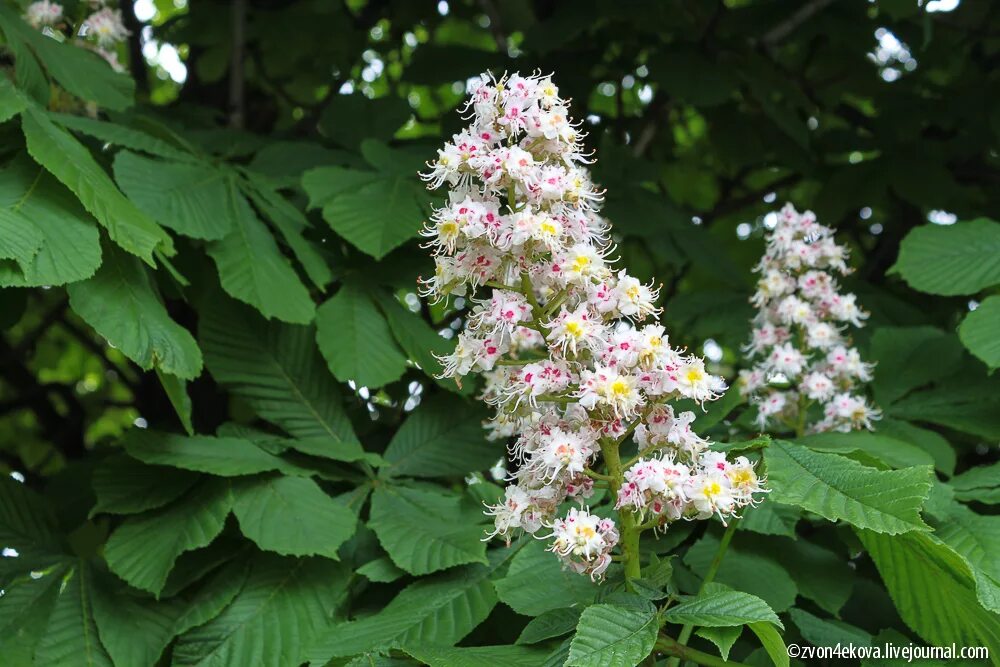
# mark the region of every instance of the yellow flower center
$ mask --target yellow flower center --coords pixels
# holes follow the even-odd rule
[[[689,383],[695,384],[703,380],[705,375],[702,371],[696,368],[692,368],[686,372],[686,377]]]
[[[721,486],[717,482],[713,482],[706,485],[703,490],[704,495],[708,498],[712,498],[712,497],[721,493]]]
[[[628,383],[620,379],[613,382],[611,386],[611,391],[613,395],[620,396],[624,396],[630,394],[630,389]]]
[[[583,334],[583,329],[581,325],[577,322],[573,321],[568,321],[565,326],[566,332],[575,338],[579,338]]]
[[[540,226],[541,231],[546,234],[555,235],[557,231],[555,225],[550,222],[543,222]]]

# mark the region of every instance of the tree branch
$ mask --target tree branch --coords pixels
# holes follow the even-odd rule
[[[245,83],[244,60],[246,17],[246,0],[233,0],[231,6],[232,50],[229,77],[229,95],[230,127],[237,129],[243,129],[245,119]]]

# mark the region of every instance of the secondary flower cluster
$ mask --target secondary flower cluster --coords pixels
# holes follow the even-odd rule
[[[687,397],[700,403],[718,398],[726,388],[722,379],[707,373],[703,360],[670,347],[663,326],[645,321],[656,314],[657,289],[612,266],[608,222],[598,214],[604,196],[591,181],[581,143],[582,135],[550,77],[513,75],[496,80],[484,75],[477,82],[465,109],[470,125],[443,147],[424,178],[431,188],[449,185],[449,203],[435,211],[423,233],[437,263],[434,277],[423,282],[423,294],[434,299],[470,295],[473,305],[453,353],[442,359],[445,376],[457,378],[473,372],[485,375],[484,399],[496,408],[496,416],[487,425],[493,439],[512,439],[511,452],[519,467],[512,475],[503,502],[488,510],[495,518],[494,534],[510,539],[512,532],[551,530],[551,550],[574,570],[599,578],[607,568],[619,534],[614,522],[574,508],[563,518],[556,518],[566,499],[582,502],[593,494],[596,477],[616,489],[619,481],[590,469],[601,452],[626,441],[634,434],[646,457],[668,449],[664,460],[674,461],[679,447],[701,452],[707,444],[690,431],[693,412],[674,417],[668,401]],[[752,483],[736,488],[731,478],[704,467],[716,464],[716,458],[688,458],[691,495],[715,499],[707,514],[692,503],[680,513],[686,518],[731,514],[749,501],[760,485],[747,464]],[[645,506],[637,500],[618,503],[638,510]],[[480,287],[491,289],[487,296],[476,299]]]
[[[79,29],[75,31],[75,43],[95,52],[105,59],[116,71],[124,71],[115,48],[131,34],[124,26],[120,10],[108,7],[108,0],[89,0],[90,14],[80,22]],[[65,15],[63,5],[49,0],[39,0],[30,4],[25,11],[24,18],[33,27],[40,30],[48,28],[53,30],[72,29],[72,24]]]
[[[776,225],[768,237],[765,254],[756,269],[761,276],[751,301],[759,309],[754,319],[751,340],[745,349],[754,366],[740,374],[742,392],[758,399],[758,422],[762,428],[775,420],[794,430],[799,427],[810,432],[843,431],[870,427],[880,414],[858,391],[858,385],[872,380],[872,365],[864,362],[843,331],[849,325],[861,327],[868,314],[859,308],[854,294],[840,292],[834,274],[848,275],[847,250],[835,242],[832,229],[819,224],[812,212],[798,213],[789,203],[778,213]],[[809,421],[808,409],[814,404],[821,405],[822,417]]]

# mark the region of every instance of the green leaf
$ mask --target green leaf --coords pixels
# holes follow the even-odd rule
[[[477,565],[463,567],[442,575],[423,579],[407,587],[379,612],[361,619],[338,624],[320,637],[306,655],[310,661],[324,664],[332,658],[355,655],[370,650],[397,648],[408,645],[427,644],[446,646],[455,644],[486,619],[497,602],[492,583],[487,578],[493,570],[491,566]]]
[[[385,451],[384,458],[389,464],[387,471],[393,475],[420,477],[457,476],[492,467],[503,455],[502,448],[486,440],[482,424],[487,415],[479,406],[468,406],[451,395],[439,394],[420,404],[396,432]]]
[[[914,466],[933,465],[934,461],[930,454],[920,448],[898,439],[878,433],[856,431],[847,433],[835,432],[828,432],[809,435],[792,441],[796,444],[804,446],[814,451],[842,454],[848,454],[852,452],[862,452],[894,468],[906,468]]]
[[[226,183],[226,206],[234,226],[223,239],[209,243],[207,250],[217,267],[223,289],[233,297],[254,307],[269,319],[274,318],[292,323],[307,324],[313,319],[315,307],[307,290],[287,260],[281,253],[272,236],[231,180]]]
[[[634,667],[651,653],[657,637],[658,627],[655,609],[650,602],[647,607],[600,604],[587,607],[583,612],[570,648],[568,667]]]
[[[265,451],[251,441],[238,438],[203,436],[184,436],[141,429],[131,429],[124,440],[125,450],[133,457],[148,464],[169,466],[226,477],[246,475],[285,469],[286,464],[282,459]]]
[[[814,452],[790,442],[775,440],[766,451],[767,472],[773,500],[802,507],[832,521],[843,520],[856,526],[890,534],[927,530],[919,514],[920,508],[930,489],[931,468],[923,466],[891,471],[879,471],[838,455]]]
[[[402,649],[409,655],[430,667],[481,667],[485,665],[501,665],[513,667],[539,667],[544,664],[549,652],[545,650],[513,645],[462,647],[414,646],[407,645]]]
[[[405,100],[395,96],[387,96],[374,99],[370,99],[360,93],[331,96],[329,104],[324,108],[318,125],[321,132],[337,143],[348,148],[357,149],[365,138],[389,140],[407,120],[412,112]]]
[[[889,272],[899,274],[914,290],[946,296],[972,294],[1000,282],[1000,223],[984,218],[945,226],[929,224],[914,229],[901,241],[898,259]]]
[[[303,177],[303,186],[309,196],[311,208],[322,208],[323,217],[334,231],[365,253],[379,259],[418,233],[425,215],[428,197],[421,185],[411,174],[396,167],[390,171],[383,168],[394,159],[399,162],[408,163],[412,161],[405,153],[381,147],[381,151],[391,151],[388,161],[379,153],[378,142],[366,140],[363,146],[366,159],[378,162],[379,171],[363,171],[346,169],[341,167],[322,167],[306,172]]]
[[[440,362],[435,355],[443,356],[453,352],[455,343],[442,337],[421,317],[405,308],[398,300],[380,290],[373,292],[373,296],[385,316],[394,337],[407,356],[421,368],[428,375],[434,377],[436,383],[446,390],[457,393],[469,393],[468,387],[464,392],[452,378],[438,378],[443,369]]]
[[[988,647],[992,656],[1000,650],[1000,616],[983,608],[978,601],[974,577],[966,561],[933,535],[922,532],[913,532],[892,537],[867,530],[857,530],[858,535],[874,562],[903,621],[930,645],[951,645],[952,641],[959,645]]]
[[[731,648],[740,637],[743,629],[742,624],[737,626],[721,627],[700,627],[695,630],[694,634],[711,642],[719,649],[720,655],[724,660],[728,660]]]
[[[113,166],[115,178],[119,186],[138,208],[162,225],[193,238],[212,240],[223,239],[236,225],[234,208],[229,205],[230,187],[223,171],[208,164],[190,161],[182,162],[148,158],[124,149],[116,154]]]
[[[505,577],[495,582],[497,594],[501,600],[519,614],[537,616],[554,609],[586,605],[594,600],[599,587],[587,578],[563,569],[558,559],[550,552],[546,551],[545,544],[539,541],[532,540],[521,549],[513,559]]]
[[[129,517],[111,534],[105,547],[105,557],[111,570],[134,587],[157,594],[162,590],[175,561],[181,553],[208,545],[222,530],[232,502],[228,480],[206,478],[187,495],[175,503],[149,513]]]
[[[368,526],[376,533],[380,542],[395,564],[411,574],[422,575],[466,563],[486,561],[481,510],[462,497],[420,489],[379,485],[373,492]]]
[[[101,513],[126,514],[136,514],[161,507],[175,500],[190,489],[199,479],[198,474],[174,468],[147,465],[125,455],[115,455],[107,458],[96,467],[91,478],[91,483],[98,500],[91,511],[91,516]]]
[[[24,568],[37,567],[46,561],[56,560],[62,551],[56,518],[47,502],[39,495],[24,484],[16,481],[8,475],[0,475],[0,542],[3,546],[15,549],[19,554],[18,565],[24,564]]]
[[[724,102],[739,88],[739,82],[732,74],[730,68],[718,65],[692,47],[685,49],[672,49],[660,53],[650,64],[651,76],[660,83],[667,94],[689,104],[700,106],[714,106]]]
[[[956,378],[955,383],[913,393],[889,407],[886,411],[889,416],[899,419],[933,423],[990,440],[1000,440],[1000,400],[990,389],[970,380],[964,373],[961,378]]]
[[[516,641],[517,644],[534,644],[549,639],[562,636],[574,630],[578,624],[583,608],[563,608],[550,610],[531,620],[522,631]]]
[[[310,279],[321,291],[334,277],[323,256],[312,243],[304,238],[303,231],[310,227],[310,223],[298,208],[287,201],[282,195],[263,184],[260,178],[250,177],[250,186],[246,190],[253,203],[261,212],[276,227]]]
[[[786,646],[781,636],[772,624],[761,622],[749,623],[748,626],[758,637],[762,645],[776,667],[789,667],[790,662]]]
[[[88,117],[66,113],[50,113],[50,118],[63,127],[93,137],[105,143],[116,145],[129,149],[172,159],[187,160],[193,159],[191,154],[181,150],[169,143],[137,129],[119,124]]]
[[[738,536],[730,547],[716,574],[715,581],[761,598],[775,611],[783,612],[794,603],[798,590],[796,582],[785,568],[777,561],[775,553],[768,550],[749,548],[753,543],[745,533]],[[687,550],[683,561],[699,576],[705,576],[719,548],[719,539],[715,534],[709,533]]]
[[[689,598],[668,609],[664,616],[667,622],[682,625],[688,624],[711,627],[722,627],[735,626],[757,622],[768,622],[783,627],[776,614],[766,602],[758,597],[744,592],[730,590],[713,592]]]
[[[36,650],[34,664],[50,667],[113,667],[113,662],[98,638],[98,630],[91,605],[93,593],[93,583],[87,565],[81,561],[68,575],[60,588],[44,634]]]
[[[36,233],[41,241],[26,262],[0,261],[0,285],[26,287],[60,285],[92,276],[101,263],[101,249],[98,230],[90,217],[80,206],[76,198],[43,169],[24,156],[19,156],[0,170],[0,224],[6,241],[0,241],[0,246],[15,244],[15,235],[8,229],[13,225],[22,231],[20,246],[33,247]],[[13,250],[5,254],[14,255]],[[23,249],[20,260],[24,259]]]
[[[179,377],[164,372],[157,367],[157,376],[181,424],[188,435],[194,435],[194,428],[192,422],[192,403],[187,391],[187,382]]]
[[[928,502],[928,511],[931,515],[936,536],[950,547],[965,560],[971,571],[975,580],[978,599],[986,609],[1000,613],[1000,561],[995,557],[1000,551],[1000,517],[979,515],[961,503],[937,498],[932,495],[933,502]],[[938,491],[943,487],[939,486],[934,491]]]
[[[107,248],[104,254],[104,262],[92,279],[71,284],[68,288],[70,304],[74,311],[112,345],[143,369],[149,370],[154,367],[183,379],[193,379],[201,373],[202,367],[201,353],[191,333],[171,319],[156,290],[145,268],[137,259],[115,248]]]
[[[919,427],[907,422],[884,417],[877,423],[877,433],[888,436],[894,439],[906,442],[919,447],[931,455],[935,462],[936,469],[949,476],[954,474],[956,462],[956,455],[954,449],[944,437],[935,431]]]
[[[199,337],[205,353],[206,364],[215,379],[232,393],[246,400],[260,417],[275,424],[295,438],[304,439],[328,439],[354,450],[359,444],[345,413],[340,389],[328,372],[316,348],[313,328],[264,322],[258,315],[238,304],[217,299],[209,302],[209,306],[201,312]]]
[[[285,555],[305,556],[316,555],[337,559],[339,546],[354,534],[356,518],[353,512],[324,493],[315,482],[307,478],[272,475],[233,482],[233,512],[239,522],[241,531],[262,549]]]
[[[1000,503],[1000,462],[990,465],[980,466],[969,469],[951,479],[949,483],[954,488],[956,499],[967,501],[975,501],[993,504]]]
[[[800,539],[795,541],[780,539],[762,545],[765,549],[772,550],[777,559],[792,576],[798,588],[800,595],[815,602],[818,606],[833,615],[838,615],[851,596],[854,583],[858,580],[856,571],[849,566],[845,555],[841,555],[805,539]]]
[[[876,330],[872,338],[871,349],[872,358],[878,360],[872,385],[877,403],[883,405],[894,403],[912,390],[954,373],[962,355],[961,346],[954,335],[930,326],[915,327],[883,327]]]
[[[406,369],[406,359],[397,346],[390,332],[388,324],[365,290],[352,283],[347,283],[316,311],[317,342],[331,372],[341,381],[353,380],[358,386],[377,388],[401,378]]]
[[[39,31],[32,29],[7,7],[0,5],[0,19],[8,41],[27,43],[57,83],[73,95],[108,109],[121,110],[128,108],[133,104],[135,84],[131,77],[122,73],[115,72],[105,60],[89,50],[50,38]]]
[[[180,600],[156,601],[146,597],[141,597],[116,584],[117,580],[107,575],[99,576],[95,572],[92,602],[93,612],[101,642],[116,665],[155,665],[174,635],[173,628],[185,604]],[[129,628],[129,632],[123,632],[122,628]]]
[[[0,123],[3,123],[22,112],[27,107],[27,102],[22,96],[18,94],[11,82],[6,76],[0,79]]]
[[[983,300],[977,308],[965,317],[958,329],[959,337],[966,348],[985,363],[991,370],[1000,367],[1000,305],[1000,296],[993,295]]]
[[[743,517],[738,526],[738,530],[745,530],[768,535],[783,535],[794,539],[796,535],[795,530],[796,525],[802,514],[800,509],[768,500],[755,506],[743,510]]]
[[[344,566],[322,559],[289,559],[261,553],[253,559],[247,581],[238,595],[219,615],[203,625],[189,630],[178,639],[173,651],[173,664],[177,666],[220,667],[231,665],[297,665],[304,661],[306,649],[318,635],[329,627],[331,617],[345,595],[349,577]]]
[[[30,108],[22,116],[22,127],[30,155],[76,195],[80,202],[108,232],[111,239],[122,248],[153,266],[153,250],[159,250],[168,255],[174,253],[172,241],[165,231],[150,218],[142,212],[123,195],[85,147],[65,130],[54,124],[45,113]]]
[[[370,561],[356,569],[357,573],[365,577],[370,581],[380,583],[391,583],[406,575],[406,573],[395,565],[390,558],[383,556]]]
[[[0,654],[8,665],[32,665],[36,646],[45,634],[48,621],[60,590],[60,586],[64,570],[59,567],[38,578],[24,577],[15,582],[4,585],[4,595],[0,597]]]
[[[873,638],[868,632],[839,620],[820,618],[802,609],[793,608],[788,611],[792,621],[806,640],[811,644],[817,646],[835,646],[839,644],[852,644],[856,646],[871,646]]]
[[[175,620],[173,630],[173,635],[180,635],[217,617],[235,598],[243,588],[249,573],[249,563],[242,559],[226,565],[210,576],[198,589],[191,602]],[[193,552],[189,556],[201,552]],[[187,556],[182,556],[181,561]]]

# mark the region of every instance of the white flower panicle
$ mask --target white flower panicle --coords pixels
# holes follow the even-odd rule
[[[766,252],[755,270],[761,275],[751,301],[759,309],[754,319],[751,339],[744,349],[754,366],[740,373],[741,392],[756,398],[760,427],[778,422],[790,429],[809,432],[846,431],[863,428],[870,429],[881,413],[860,393],[862,384],[872,379],[872,365],[863,361],[844,333],[849,324],[860,328],[868,316],[857,304],[855,294],[840,292],[835,275],[849,274],[846,248],[835,242],[832,229],[819,224],[812,212],[799,213],[788,203],[778,214],[776,226],[767,238]],[[822,416],[810,419],[809,408],[819,404]]]
[[[443,376],[456,378],[475,372],[485,376],[484,400],[496,408],[496,416],[486,424],[492,439],[512,439],[511,452],[518,465],[502,502],[488,510],[495,520],[494,535],[509,539],[517,530],[535,534],[545,527],[552,529],[552,550],[572,569],[599,578],[607,568],[619,536],[614,522],[574,508],[563,518],[556,517],[566,499],[582,502],[593,494],[594,478],[607,479],[589,468],[605,446],[635,437],[645,457],[628,474],[655,460],[664,465],[687,461],[685,497],[698,498],[680,508],[679,518],[726,516],[748,503],[758,483],[740,485],[717,470],[705,472],[702,453],[709,444],[690,431],[693,412],[675,418],[668,402],[686,397],[700,403],[720,397],[727,387],[722,379],[707,372],[702,360],[670,346],[663,326],[645,321],[657,315],[658,290],[613,266],[609,224],[599,213],[604,193],[592,182],[578,124],[568,116],[568,105],[549,76],[515,74],[497,79],[481,75],[464,110],[471,124],[442,148],[423,176],[430,188],[449,187],[448,203],[435,211],[423,232],[436,264],[435,276],[422,282],[422,295],[438,300],[453,296],[470,296],[473,306],[453,353],[442,358]],[[635,502],[619,499],[619,507],[645,513],[650,498]]]
[[[109,8],[107,0],[90,0],[88,4],[92,11],[80,24],[75,43],[96,53],[106,60],[117,72],[125,71],[118,59],[117,46],[131,34],[124,24],[120,10]],[[39,0],[30,4],[25,10],[24,19],[33,27],[38,29],[62,27],[64,20],[64,10],[61,4],[47,0]]]

